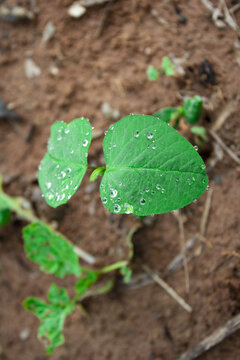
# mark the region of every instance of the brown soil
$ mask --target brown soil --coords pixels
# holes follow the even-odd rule
[[[125,241],[127,231],[137,221],[131,216],[109,215],[101,204],[97,186],[90,188],[87,176],[74,198],[65,206],[55,210],[46,206],[39,193],[35,175],[39,162],[44,154],[51,124],[56,120],[68,121],[83,115],[89,118],[96,130],[104,130],[111,124],[101,113],[102,102],[108,102],[124,116],[130,113],[150,114],[162,107],[180,105],[179,94],[194,93],[213,99],[216,93],[217,111],[227,101],[235,98],[239,91],[239,72],[234,45],[237,35],[228,27],[220,30],[214,25],[200,1],[177,1],[178,5],[187,20],[186,24],[178,24],[179,17],[171,1],[119,0],[111,4],[103,32],[99,34],[107,5],[90,8],[80,20],[73,20],[66,12],[71,0],[53,1],[38,0],[38,20],[13,24],[1,22],[0,27],[0,96],[6,104],[13,103],[15,109],[24,119],[19,122],[0,121],[0,173],[14,178],[5,189],[9,194],[23,196],[30,200],[39,216],[58,223],[59,230],[81,247],[97,257],[99,266],[125,258],[127,252]],[[223,255],[225,251],[239,251],[239,208],[240,168],[225,154],[215,167],[211,167],[213,152],[205,155],[211,183],[214,189],[206,236],[207,242],[189,264],[190,292],[186,293],[184,273],[182,269],[169,276],[166,281],[193,307],[193,312],[188,314],[158,286],[154,283],[131,290],[119,286],[113,293],[86,301],[87,317],[77,310],[67,319],[64,332],[66,341],[50,358],[61,360],[171,360],[196,344],[240,311],[240,270],[239,257]],[[50,283],[55,281],[71,291],[75,280],[70,277],[61,281],[42,273],[24,254],[21,230],[24,224],[16,219],[0,231],[0,360],[42,360],[46,358],[42,344],[37,340],[38,319],[23,309],[22,300],[31,295],[44,298]],[[151,218],[151,225],[142,227],[134,237],[137,264],[145,264],[161,273],[180,250],[178,224],[172,213]],[[146,80],[146,68],[150,63],[160,67],[161,58],[172,53],[178,58],[188,53],[185,76],[178,79],[162,77],[153,83]],[[235,360],[240,358],[239,331],[203,356],[203,360]],[[236,154],[240,155],[239,105],[218,132],[222,139]],[[198,201],[183,210],[186,240],[198,232],[207,192]],[[40,76],[30,80],[26,78],[24,67],[26,54],[29,50],[42,72]],[[215,72],[215,85],[209,84],[199,76],[199,69],[206,58]],[[45,47],[41,45],[42,31],[50,19],[57,29],[54,37]],[[90,151],[90,162],[102,163],[101,147],[103,136],[93,141]],[[170,25],[160,25],[150,12],[153,6]],[[30,336],[24,341],[19,338],[24,329],[30,329]],[[59,75],[50,75],[49,69],[53,64],[59,68]],[[207,127],[212,125],[213,117],[207,115],[202,120]],[[28,0],[17,3],[29,6]],[[240,23],[240,10],[235,19]],[[29,142],[25,139],[33,129]],[[12,5],[16,2],[4,1]]]

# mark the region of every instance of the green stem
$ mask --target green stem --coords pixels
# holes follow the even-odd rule
[[[109,265],[104,267],[99,271],[103,274],[104,274],[108,273],[112,271],[120,268],[127,265],[128,263],[128,261],[124,260],[122,261],[120,261]]]
[[[95,170],[99,167],[93,166],[92,166],[88,165],[88,169],[93,170]]]

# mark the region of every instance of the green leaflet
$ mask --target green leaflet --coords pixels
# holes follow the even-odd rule
[[[164,213],[183,207],[195,200],[204,192],[208,183],[204,162],[192,145],[174,129],[164,122],[153,116],[139,115],[130,115],[119,121],[109,129],[104,139],[103,145],[106,164],[106,169],[100,185],[100,191],[102,202],[113,213],[132,213],[139,216]]]
[[[10,221],[11,217],[11,211],[8,209],[0,209],[0,227],[3,226],[7,225]]]
[[[89,121],[84,118],[74,120],[68,124],[61,122],[55,122],[51,128],[51,135],[48,144],[48,151],[40,163],[38,176],[41,189],[46,201],[50,206],[55,207],[66,203],[77,190],[87,169],[87,161],[88,151],[92,137],[92,130]]]
[[[67,315],[71,313],[74,309],[74,303],[70,301],[67,292],[64,288],[59,288],[54,284],[52,284],[49,290],[48,296],[49,304],[39,299],[32,297],[29,298],[24,301],[24,306],[27,310],[31,311],[39,318],[40,322],[40,326],[38,330],[38,337],[40,338],[47,339],[48,343],[46,351],[47,354],[51,354],[53,352],[54,348],[60,345],[64,342],[64,337],[62,331],[65,319]]]
[[[85,270],[85,276],[81,277],[76,283],[75,286],[75,290],[78,295],[82,296],[90,287],[92,285],[98,280],[99,276],[99,275],[97,272],[89,270]]]
[[[81,268],[78,262],[78,257],[74,251],[73,245],[66,240],[66,239],[46,225],[40,222],[36,222],[29,225],[23,229],[24,247],[28,257],[36,263],[40,265],[40,269],[46,273],[55,274],[56,276],[61,278],[68,274],[73,274],[77,276],[81,275]]]
[[[153,81],[157,80],[157,79],[159,75],[159,73],[155,66],[151,65],[149,65],[147,69],[147,72],[148,80]]]
[[[169,58],[165,56],[165,57],[162,58],[162,67],[163,71],[166,76],[173,76],[175,72],[174,69],[175,71],[175,66]]]
[[[208,141],[208,139],[206,133],[206,129],[204,127],[198,126],[192,126],[194,127],[190,127],[192,128],[190,129],[193,134],[199,136],[203,141],[207,143]]]
[[[186,120],[189,124],[193,124],[197,123],[200,117],[202,109],[202,98],[199,96],[197,95],[192,98],[188,98],[184,100],[184,115],[186,119]]]
[[[128,267],[126,266],[122,266],[124,267],[120,268],[120,272],[123,277],[123,282],[127,284],[130,283],[132,274],[132,270]]]
[[[178,114],[178,110],[172,107],[168,107],[170,108],[164,108],[156,112],[153,116],[154,116],[167,123],[170,123],[171,119]]]

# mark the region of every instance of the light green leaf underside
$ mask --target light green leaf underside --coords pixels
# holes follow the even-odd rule
[[[108,130],[103,145],[106,163],[106,170],[102,179],[100,187],[101,198],[105,206],[114,213],[132,213],[140,216],[163,213],[183,207],[199,197],[204,191],[208,183],[204,162],[192,145],[175,130],[164,122],[153,116],[139,115],[130,115],[118,122]]]
[[[54,123],[51,128],[51,135],[48,144],[48,151],[42,160],[39,169],[38,177],[40,186],[47,203],[52,207],[56,207],[67,202],[76,191],[80,184],[87,170],[87,161],[88,151],[92,137],[92,131],[90,123],[84,118],[74,120],[70,123],[58,122]]]
[[[78,257],[74,251],[74,246],[59,234],[53,231],[50,227],[40,222],[34,222],[23,229],[24,247],[28,257],[36,263],[40,265],[40,269],[46,273],[55,274],[56,276],[61,278],[68,274],[73,274],[77,276],[81,275],[81,268],[78,261]]]

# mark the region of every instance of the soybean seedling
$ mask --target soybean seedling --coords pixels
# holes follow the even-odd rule
[[[162,58],[162,62],[161,67],[162,65],[162,71],[159,72],[155,66],[151,65],[148,66],[147,71],[148,80],[153,81],[157,80],[160,75],[173,76],[175,73],[175,66],[171,60],[167,57],[166,56]]]
[[[103,205],[111,212],[115,214],[133,214],[137,216],[144,216],[152,214],[159,214],[178,209],[189,204],[200,196],[206,189],[208,182],[205,165],[202,159],[191,144],[158,115],[153,116],[143,115],[129,115],[110,127],[105,136],[103,143],[103,148],[106,165],[98,168],[88,165],[87,159],[92,137],[92,129],[88,120],[84,118],[76,119],[69,123],[57,122],[52,125],[50,138],[48,144],[48,150],[40,163],[38,176],[41,189],[47,203],[53,207],[57,207],[69,201],[80,185],[82,180],[88,169],[93,171],[90,178],[92,182],[101,176],[100,194]],[[27,219],[32,223],[23,230],[25,249],[28,257],[40,266],[40,270],[62,278],[70,273],[77,278],[75,289],[76,294],[71,300],[65,289],[58,288],[54,283],[50,288],[47,302],[32,297],[25,300],[24,305],[26,309],[32,311],[40,320],[38,337],[47,339],[47,353],[49,354],[58,346],[64,342],[62,331],[66,316],[70,314],[78,303],[91,291],[96,294],[100,294],[110,290],[114,284],[111,280],[96,288],[98,280],[107,273],[118,268],[124,277],[124,281],[128,282],[131,276],[131,271],[128,266],[133,254],[131,242],[132,231],[128,240],[130,251],[129,259],[106,266],[99,270],[91,270],[80,265],[74,246],[64,237],[39,220],[33,217]],[[9,209],[6,202],[3,207]]]

